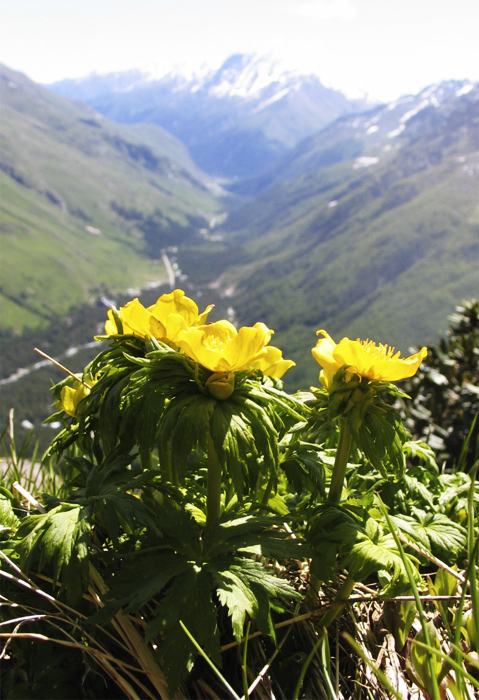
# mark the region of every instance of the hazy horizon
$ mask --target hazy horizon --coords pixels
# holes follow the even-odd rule
[[[286,68],[317,75],[323,84],[353,97],[365,94],[387,102],[405,94],[416,93],[428,85],[447,80],[479,80],[479,65],[476,34],[479,23],[479,3],[475,0],[387,0],[313,0],[296,2],[289,0],[90,0],[66,3],[59,0],[2,0],[0,11],[0,61],[38,82],[46,84],[67,78],[79,78],[95,72],[99,74],[136,69],[163,74],[181,64],[189,70],[198,70],[205,64],[212,69],[217,68],[231,55],[238,53],[270,56],[283,62]]]

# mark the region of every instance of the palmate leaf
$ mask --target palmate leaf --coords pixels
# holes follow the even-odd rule
[[[180,393],[168,403],[164,411],[159,424],[157,434],[160,463],[165,464],[171,464],[178,476],[182,478],[184,474],[187,459],[192,450],[199,446],[206,452],[207,446],[207,438],[209,431],[210,419],[215,406],[215,400],[206,395],[194,390],[194,394],[184,391]]]
[[[6,489],[0,486],[0,536],[4,533],[8,533],[15,532],[21,521],[16,515],[13,506],[15,500],[12,494]]]
[[[329,504],[325,504],[317,510],[311,524],[308,539],[315,551],[310,569],[320,580],[331,580],[334,576],[335,567],[346,568],[353,579],[357,581],[364,580],[374,573],[387,572],[382,592],[390,594],[407,587],[409,583],[407,572],[392,535],[371,517],[369,517],[368,510],[359,505],[350,507]],[[414,557],[407,555],[413,565],[413,569],[419,577],[417,569],[418,562]]]
[[[90,406],[90,410],[94,411],[97,403],[99,410],[99,424],[98,431],[103,443],[103,448],[106,454],[114,450],[121,432],[120,427],[122,419],[122,393],[130,380],[131,372],[131,368],[120,368],[112,367],[109,371],[93,388]],[[131,435],[132,431],[130,429],[128,444],[124,448],[127,453],[132,444]]]
[[[287,582],[279,578],[265,568],[260,562],[249,559],[237,557],[220,559],[207,568],[211,571],[220,602],[228,608],[235,637],[239,643],[243,635],[245,619],[247,614],[255,622],[261,632],[275,639],[274,629],[271,618],[270,609],[271,602],[276,599],[297,599],[301,597]]]
[[[428,471],[423,472],[416,467],[414,469],[410,469],[396,482],[388,481],[382,484],[381,495],[383,500],[394,513],[399,514],[399,513],[410,514],[412,506],[431,508],[431,503],[436,500],[435,493],[437,490],[437,478]],[[432,480],[428,477],[432,476]]]
[[[425,442],[417,441],[406,441],[403,446],[403,452],[407,458],[420,460],[432,473],[439,474],[439,468],[437,464],[434,450]]]
[[[183,476],[188,455],[198,445],[205,453],[207,449],[207,438],[210,428],[210,422],[215,406],[215,400],[202,394],[191,397],[185,397],[179,396],[170,403],[165,414],[165,419],[161,426],[161,435],[164,439],[164,429],[167,416],[173,415],[173,420],[169,420],[170,428],[169,443],[170,443],[172,463],[180,477]],[[181,407],[179,411],[175,410],[177,402]]]
[[[257,460],[257,455],[255,450],[250,427],[243,417],[237,414],[234,407],[230,401],[216,403],[210,424],[210,434],[219,460],[225,473],[231,480],[238,496],[242,497],[244,493],[255,480],[254,475],[254,467],[250,474],[248,467],[252,467],[253,457]]]
[[[279,460],[279,451],[278,444],[279,436],[274,425],[269,416],[262,406],[250,399],[247,393],[235,392],[228,402],[228,406],[217,405],[218,412],[228,412],[234,419],[232,423],[234,434],[226,433],[225,438],[230,444],[233,439],[237,440],[241,455],[245,456],[248,469],[249,486],[254,489],[257,479],[259,461],[260,457],[266,473],[275,474]],[[212,432],[213,441],[215,440],[213,430]],[[228,419],[224,418],[227,426]],[[229,467],[228,461],[225,467]],[[215,443],[215,448],[219,446]]]
[[[310,524],[307,539],[314,551],[311,563],[311,572],[320,580],[327,581],[333,579],[338,557],[348,553],[358,538],[362,527],[361,520],[349,510],[343,506],[332,504],[324,504],[315,510],[310,517]]]
[[[17,546],[22,567],[26,572],[34,563],[38,563],[38,570],[42,571],[46,565],[51,563],[53,567],[53,585],[61,579],[61,590],[66,590],[67,599],[71,604],[76,603],[88,586],[88,563],[91,526],[91,508],[69,503],[62,503],[46,513],[32,515],[23,520],[16,534],[20,539]]]
[[[428,513],[412,506],[411,511],[413,515],[390,516],[395,525],[412,539],[428,551],[449,563],[455,563],[466,545],[467,532],[460,524],[456,523],[442,513],[432,512]]]
[[[342,566],[344,566],[355,581],[362,581],[369,577],[372,573],[386,571],[388,575],[386,584],[380,592],[385,595],[393,595],[408,588],[410,584],[408,573],[401,554],[397,549],[393,535],[385,531],[373,518],[369,518],[359,532],[358,536],[349,553],[342,562]],[[418,584],[420,581],[417,559],[406,554],[413,565],[411,568]]]
[[[268,412],[271,419],[281,438],[287,430],[293,428],[293,426],[299,430],[305,428],[311,412],[306,403],[294,396],[289,395],[272,385],[264,378],[262,382],[250,380],[244,383],[248,388],[249,397],[256,403],[261,405]]]
[[[96,523],[104,526],[113,543],[117,544],[119,535],[121,531],[131,532],[137,527],[148,527],[151,532],[157,532],[156,519],[155,515],[142,499],[136,498],[132,492],[138,491],[154,480],[158,473],[151,471],[134,471],[129,467],[136,455],[123,455],[114,453],[98,465],[83,457],[66,458],[67,465],[78,473],[82,472],[81,477],[76,479],[75,488],[70,500],[83,506],[89,505]]]
[[[88,620],[92,623],[103,623],[109,619],[121,609],[127,613],[135,612],[151,602],[162,594],[166,586],[173,580],[189,571],[192,565],[187,556],[170,550],[164,551],[158,548],[149,553],[141,553],[126,560],[122,566],[115,573],[114,577],[109,581],[110,589],[105,598],[105,606]]]

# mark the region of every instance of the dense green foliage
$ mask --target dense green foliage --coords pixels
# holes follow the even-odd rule
[[[462,620],[479,618],[477,591],[477,511],[479,500],[474,472],[440,471],[430,445],[410,439],[391,400],[407,398],[396,386],[339,368],[328,391],[324,387],[289,396],[279,381],[250,366],[235,372],[233,393],[220,399],[209,388],[219,378],[169,341],[122,333],[122,313],[114,315],[117,334],[102,338],[102,349],[77,378],[68,376],[53,388],[58,412],[51,417],[64,425],[43,458],[41,477],[22,470],[12,435],[3,441],[7,472],[1,495],[1,570],[9,643],[2,683],[4,697],[163,697],[222,697],[226,684],[234,698],[250,686],[245,666],[257,662],[244,635],[259,635],[277,662],[278,671],[261,678],[273,691],[274,686],[294,698],[360,691],[347,654],[335,658],[346,685],[331,692],[332,678],[324,626],[334,638],[336,625],[348,625],[341,614],[353,590],[373,592],[381,611],[386,598],[383,626],[395,641],[395,652],[408,667],[408,683],[437,699],[441,682],[473,699],[468,657],[479,645],[473,624]],[[434,579],[433,594],[458,595],[437,621],[453,650],[440,644],[435,625],[426,619],[419,594]],[[460,347],[478,346],[472,302],[455,322]],[[243,672],[233,660],[235,648],[244,649]],[[298,629],[308,619],[310,639],[306,644]],[[198,650],[217,668],[208,676]],[[350,630],[357,643],[361,641],[359,618]],[[430,651],[436,648],[450,655],[445,662]],[[78,394],[79,401],[73,410],[66,397]],[[415,606],[400,599],[415,591]],[[281,670],[296,653],[301,662]],[[321,660],[308,669],[307,653]],[[14,624],[20,625],[26,637],[15,637]],[[55,655],[53,644],[68,644]],[[42,653],[36,650],[40,640],[47,642]]]
[[[427,358],[417,375],[406,384],[405,389],[413,402],[403,402],[401,409],[407,417],[410,429],[419,437],[426,440],[435,447],[439,459],[444,460],[448,467],[457,462],[466,470],[472,467],[479,457],[479,427],[476,423],[479,411],[479,301],[471,300],[458,307],[450,319],[450,327],[438,344],[431,347]]]

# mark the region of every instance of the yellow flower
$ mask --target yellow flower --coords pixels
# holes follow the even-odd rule
[[[258,357],[269,342],[273,332],[263,323],[257,323],[252,327],[242,327],[238,330],[229,322],[224,320],[209,324],[190,328],[181,332],[177,337],[175,342],[185,353],[189,357],[199,364],[215,373],[227,373],[236,372],[246,368]]]
[[[406,358],[400,358],[400,352],[395,352],[395,349],[382,344],[377,345],[371,341],[351,340],[344,337],[337,345],[325,330],[321,330],[316,333],[323,336],[312,350],[313,356],[322,368],[320,375],[320,380],[326,388],[330,389],[335,373],[346,364],[349,368],[347,373],[359,375],[368,379],[392,382],[412,377],[417,371],[422,361],[427,355],[427,350],[424,346],[420,351]]]
[[[75,384],[74,388],[66,385],[62,387],[61,391],[60,400],[55,403],[59,410],[62,410],[72,417],[79,415],[78,410],[78,405],[90,392],[90,388],[91,387],[78,380]]]
[[[119,315],[122,322],[124,334],[131,334],[143,337],[151,336],[150,328],[151,314],[136,298],[119,309]],[[114,335],[118,334],[117,328],[114,319],[113,312],[110,308],[108,312],[108,319],[105,324],[105,331],[107,335]]]
[[[145,308],[137,298],[128,303],[118,311],[122,322],[124,334],[132,334],[144,338],[153,337],[159,340],[174,342],[179,332],[190,327],[204,324],[213,305],[209,305],[202,314],[198,314],[198,307],[194,301],[185,296],[184,291],[177,289],[170,293],[164,294],[150,307]],[[105,331],[107,335],[114,335],[118,334],[112,310],[108,310],[108,319],[105,324]]]
[[[252,367],[256,368],[262,371],[264,375],[277,379],[281,379],[287,370],[296,365],[295,361],[283,359],[281,350],[278,348],[273,346],[269,346],[264,348],[260,355],[251,363]]]

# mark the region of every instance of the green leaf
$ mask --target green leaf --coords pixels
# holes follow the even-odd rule
[[[300,598],[299,594],[285,581],[277,577],[260,562],[245,558],[233,557],[235,559],[225,558],[223,562],[218,559],[213,566],[208,567],[212,574],[220,602],[228,608],[235,637],[238,643],[243,635],[246,614],[254,621],[263,634],[271,636],[274,641],[275,636],[270,611],[271,602],[276,598],[291,600]]]
[[[349,507],[327,504],[318,508],[311,524],[308,539],[314,547],[315,553],[312,562],[312,572],[322,580],[331,580],[338,556],[338,566],[346,568],[353,579],[357,581],[363,581],[372,574],[387,571],[389,576],[383,577],[384,582],[382,593],[387,594],[407,588],[409,581],[404,563],[396,547],[393,536],[371,517],[365,508],[353,504]],[[415,558],[408,555],[414,570],[419,578]]]
[[[61,590],[66,589],[67,598],[70,603],[77,602],[88,586],[88,565],[91,523],[91,508],[68,503],[62,503],[47,513],[29,516],[23,520],[16,534],[21,538],[17,546],[24,569],[28,571],[34,562],[38,562],[38,570],[42,571],[48,563],[53,563],[53,586],[60,578],[62,585]]]
[[[408,441],[403,444],[403,449],[405,456],[411,459],[418,459],[428,467],[432,471],[439,474],[439,469],[436,460],[435,452],[427,443],[419,441]]]
[[[159,446],[160,463],[171,464],[176,471],[176,475],[182,479],[184,475],[187,459],[192,450],[199,446],[206,451],[210,420],[215,406],[215,400],[194,390],[195,394],[183,392],[177,395],[166,407],[160,422],[157,435]]]
[[[365,455],[384,477],[389,476],[390,468],[397,479],[403,474],[405,466],[404,454],[402,449],[406,434],[399,413],[392,407],[382,402],[382,400],[376,399],[375,403],[370,406],[358,428],[354,428],[353,437],[360,449],[364,451]]]
[[[413,506],[411,510],[413,516],[404,515],[391,517],[394,523],[414,541],[426,548],[430,552],[447,562],[455,563],[458,557],[465,547],[467,534],[465,529],[442,513],[432,512],[428,513]]]
[[[429,697],[434,697],[434,686],[439,685],[442,667],[442,661],[439,656],[433,653],[427,648],[417,645],[413,641],[410,650],[410,662],[413,668],[413,679],[421,689],[427,693]],[[440,650],[440,642],[433,621],[427,621],[427,634],[432,649]],[[426,640],[424,630],[420,629],[414,640],[425,644]],[[433,682],[431,673],[435,673],[436,683]],[[409,666],[408,670],[412,670]]]
[[[290,534],[283,529],[282,519],[250,515],[239,517],[225,521],[226,513],[219,522],[205,534],[204,543],[204,557],[210,561],[229,553],[249,550],[254,546],[257,554],[267,558],[271,558],[280,560],[294,558],[303,558],[309,555],[308,549],[300,538],[291,538]]]
[[[216,404],[210,423],[211,437],[220,462],[224,470],[233,483],[237,494],[240,498],[248,488],[248,466],[252,458],[251,448],[252,444],[252,439],[249,427],[241,415],[237,415],[233,406],[230,401],[223,401]]]
[[[169,691],[172,697],[193,666],[197,651],[184,632],[179,623],[180,619],[217,667],[221,667],[221,659],[216,607],[212,599],[213,589],[212,577],[206,569],[196,566],[190,566],[186,571],[174,579],[154,611],[154,616],[147,625],[146,640],[158,639],[158,654],[162,660],[162,667],[167,676]]]
[[[172,580],[188,571],[192,565],[184,555],[174,552],[157,550],[149,554],[140,554],[130,557],[115,573],[114,577],[109,581],[110,589],[105,598],[105,606],[102,611],[89,619],[90,622],[101,622],[111,618],[119,609],[123,609],[125,613],[135,612],[151,602],[155,597],[161,595],[165,588]]]
[[[0,536],[4,533],[14,533],[17,529],[20,523],[20,519],[16,515],[13,509],[12,502],[14,502],[13,496],[6,489],[2,489],[3,493],[0,493]]]
[[[397,549],[394,538],[391,533],[383,531],[381,527],[372,517],[366,521],[364,528],[358,532],[358,536],[349,553],[342,562],[342,566],[344,566],[355,581],[363,581],[374,572],[386,570],[390,576],[390,580],[381,592],[385,595],[390,595],[398,591],[405,591],[409,584],[409,577],[401,554]],[[416,565],[412,569],[418,582],[420,581],[420,576]],[[410,562],[415,562],[414,558],[409,556]]]
[[[323,452],[319,446],[312,444],[299,442],[287,449],[284,459],[281,462],[281,466],[285,473],[290,483],[292,483],[297,493],[301,493],[302,489],[306,487],[320,493],[324,499],[326,496],[326,473],[325,462],[321,459]]]
[[[416,603],[413,599],[412,601],[385,601],[383,609],[383,620],[386,627],[394,636],[395,644],[395,649],[399,654],[404,647],[417,613]]]

